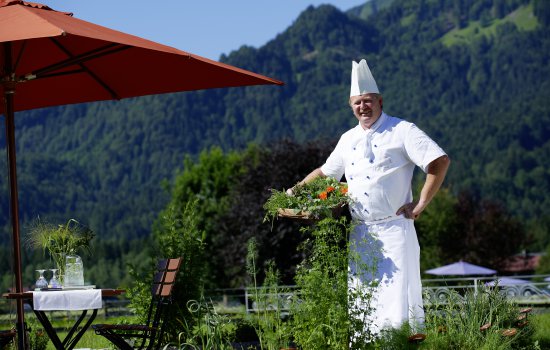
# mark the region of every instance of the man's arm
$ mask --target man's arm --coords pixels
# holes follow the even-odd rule
[[[428,166],[426,179],[420,194],[419,200],[414,202],[403,205],[396,213],[398,215],[404,214],[406,218],[417,219],[433,198],[438,191],[445,178],[448,169],[450,164],[450,158],[446,155],[433,160]]]
[[[322,172],[321,168],[317,168],[307,175],[304,179],[300,181],[297,185],[303,185],[312,181],[318,177],[326,177],[326,175]],[[288,195],[293,195],[293,191],[294,187],[293,187],[291,188],[290,188],[286,191]]]

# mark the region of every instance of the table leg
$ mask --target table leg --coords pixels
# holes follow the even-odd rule
[[[74,325],[70,330],[63,342],[63,344],[67,350],[72,350],[84,334],[87,331],[97,315],[97,309],[93,309],[92,313],[84,325],[76,334],[74,334],[80,324],[84,319],[87,313],[87,310],[83,310],[82,314]]]
[[[87,315],[87,310],[83,310],[77,321],[75,322],[62,342],[60,339],[44,311],[34,310],[35,315],[44,328],[50,339],[57,350],[72,350],[76,345],[83,335],[89,328],[97,315],[98,310],[94,309],[92,313],[84,325],[78,330],[79,326]]]
[[[59,350],[63,350],[64,349],[63,345],[56,332],[46,315],[45,312],[41,311],[33,310],[37,318],[44,328],[55,348]]]

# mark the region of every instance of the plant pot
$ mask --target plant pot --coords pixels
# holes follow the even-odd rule
[[[315,219],[311,216],[311,212],[307,211],[302,211],[297,209],[281,208],[282,209],[278,209],[278,215],[280,218],[284,218],[298,220],[310,220]]]
[[[285,208],[279,208],[278,211],[278,217],[283,218],[307,222],[315,222],[320,220],[324,217],[314,217],[310,211],[305,211],[297,209]],[[334,218],[339,218],[342,214],[343,209],[346,205],[339,205],[331,209],[331,216]]]
[[[291,342],[292,343],[288,343],[290,344],[284,347],[281,347],[280,350],[297,350],[298,348],[295,344]]]
[[[408,337],[408,342],[411,343],[415,343],[417,344],[425,340],[426,339],[426,335],[421,333],[417,333]]]

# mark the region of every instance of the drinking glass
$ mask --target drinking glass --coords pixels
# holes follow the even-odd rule
[[[61,284],[59,280],[58,281],[57,273],[58,269],[50,269],[52,272],[52,277],[49,282],[49,286],[52,288],[61,288]]]
[[[43,288],[47,288],[48,287],[48,283],[45,277],[44,276],[45,269],[37,269],[39,270],[35,270],[39,273],[39,277],[37,280],[35,284],[35,289],[39,290]]]

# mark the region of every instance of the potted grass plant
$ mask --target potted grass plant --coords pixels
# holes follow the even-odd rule
[[[265,220],[273,220],[278,217],[302,220],[315,221],[327,217],[337,217],[345,205],[349,204],[351,200],[347,193],[348,191],[347,183],[342,183],[331,177],[319,177],[306,184],[298,184],[294,186],[292,195],[287,194],[286,191],[281,191],[273,189],[271,195],[263,206],[266,211]]]
[[[65,271],[66,256],[75,256],[82,252],[87,253],[91,253],[91,241],[95,235],[92,230],[73,219],[69,219],[65,224],[55,225],[39,218],[31,224],[28,234],[27,244],[32,248],[37,249],[42,249],[44,253],[47,253],[59,271],[59,276],[62,281]]]

